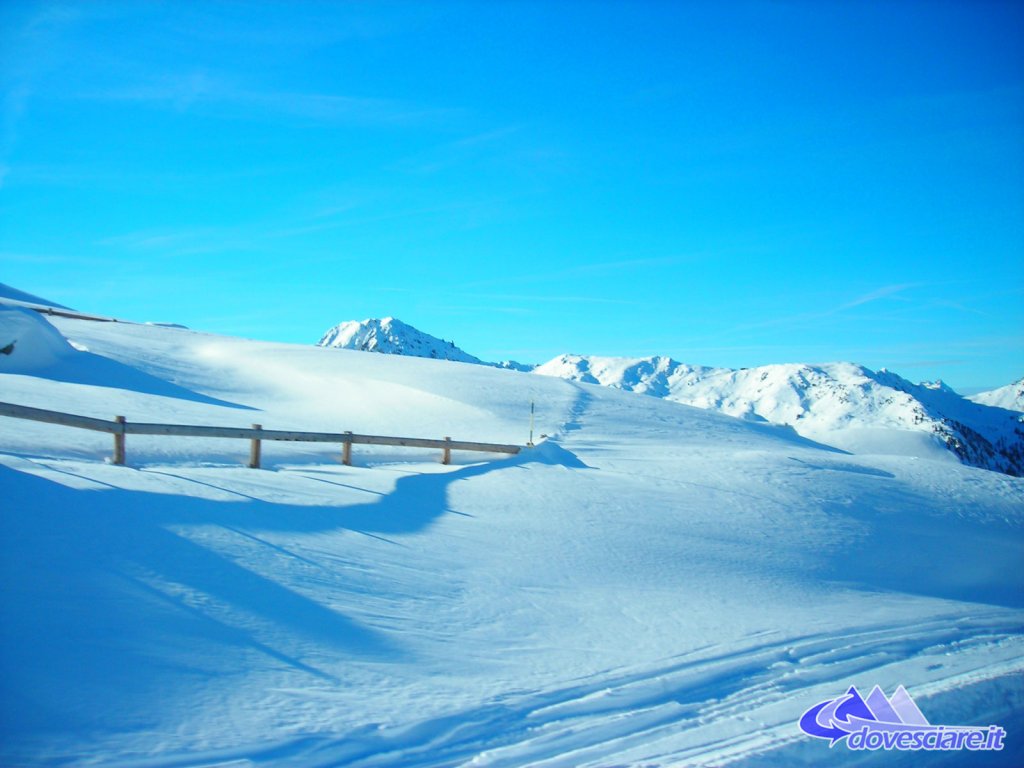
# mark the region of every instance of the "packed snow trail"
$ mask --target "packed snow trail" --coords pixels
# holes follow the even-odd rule
[[[265,472],[243,468],[245,445],[185,438],[137,438],[127,468],[107,465],[108,436],[0,418],[0,486],[6,503],[0,521],[1,762],[5,764],[238,765],[715,765],[887,761],[887,755],[857,755],[801,736],[796,721],[809,706],[856,686],[907,687],[934,721],[1022,728],[1024,485],[1019,479],[946,462],[843,454],[779,428],[598,387],[463,364],[227,339],[168,328],[64,321],[53,323],[77,346],[197,395],[121,389],[116,381],[68,382],[59,368],[0,375],[5,400],[96,415],[227,425],[260,421],[267,427],[376,431],[524,442],[530,401],[538,402],[537,431],[553,438],[518,457],[485,461],[464,453],[446,468],[422,452],[365,448],[344,468],[331,448],[283,445],[267,449]],[[1021,753],[1010,750],[981,764],[1015,764]]]

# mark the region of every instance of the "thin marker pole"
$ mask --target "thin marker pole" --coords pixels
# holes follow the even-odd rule
[[[534,401],[531,401],[530,418],[530,431],[529,440],[526,447],[533,447],[534,445],[533,439],[534,427],[534,421],[535,405]]]

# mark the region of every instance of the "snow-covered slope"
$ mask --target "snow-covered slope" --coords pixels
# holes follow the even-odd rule
[[[850,362],[819,365],[786,364],[736,370],[689,366],[665,357],[617,358],[564,355],[538,367],[536,373],[642,393],[736,416],[792,426],[803,436],[857,453],[892,453],[938,457],[947,451],[967,464],[1019,476],[1024,473],[1024,426],[1019,414],[967,400],[940,382],[916,385],[887,370],[876,372]]]
[[[49,300],[20,290],[4,283],[0,283],[0,304],[15,305],[29,305],[51,307],[63,309],[69,309],[65,306]]]
[[[1016,411],[1024,412],[1024,378],[1011,384],[989,391],[970,396],[968,399],[980,404]]]
[[[0,375],[1,400],[106,418],[359,432],[523,443],[533,400],[546,442],[511,459],[459,453],[447,468],[429,451],[357,446],[351,468],[338,464],[338,445],[264,443],[264,470],[246,469],[246,441],[129,435],[127,467],[109,465],[110,435],[0,417],[0,763],[6,765],[603,766],[892,764],[890,753],[853,753],[801,735],[795,723],[808,707],[858,686],[907,687],[931,722],[1004,726],[1009,748],[983,764],[1020,765],[1024,704],[1024,480],[944,461],[840,454],[779,427],[572,381],[441,361],[231,339],[174,328],[38,317],[71,342],[53,362]]]

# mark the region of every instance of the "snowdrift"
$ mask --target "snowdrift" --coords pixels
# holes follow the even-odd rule
[[[18,307],[0,305],[0,373],[23,373],[40,372],[69,360],[75,355],[76,351],[60,333],[36,311]]]

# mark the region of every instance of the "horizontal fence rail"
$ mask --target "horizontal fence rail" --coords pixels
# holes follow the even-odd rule
[[[12,307],[35,311],[45,315],[101,322],[124,322],[132,325],[137,324],[126,321],[120,321],[116,318],[82,313],[69,309],[7,299],[0,297],[0,306]]]
[[[263,429],[261,425],[255,424],[251,428],[130,422],[122,416],[107,420],[0,402],[0,415],[108,433],[114,436],[113,464],[125,464],[125,436],[131,434],[247,439],[251,441],[249,467],[260,468],[261,442],[265,440],[277,441],[334,443],[343,445],[342,462],[351,465],[351,445],[358,444],[442,449],[442,463],[450,464],[450,451],[457,450],[493,453],[518,454],[522,448],[516,445],[445,439],[432,439],[358,434],[350,432],[330,433]]]

